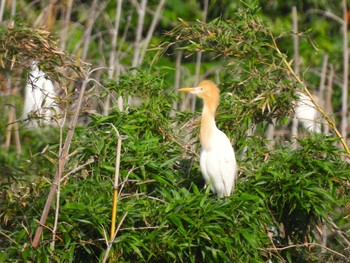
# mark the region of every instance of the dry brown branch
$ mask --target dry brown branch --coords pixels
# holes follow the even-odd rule
[[[347,250],[349,250],[350,248],[350,242],[346,237],[345,235],[340,229],[333,221],[329,216],[329,218],[330,222],[332,227],[333,227],[333,229],[342,239],[347,246]]]
[[[92,158],[88,160],[88,161],[81,165],[75,168],[69,172],[64,176],[61,179],[61,181],[63,181],[69,176],[74,173],[75,173],[83,168],[88,165],[96,161],[95,160],[95,159]]]
[[[297,248],[304,247],[311,248],[315,246],[317,246],[323,248],[328,251],[338,256],[343,258],[348,259],[348,257],[336,251],[324,246],[317,243],[302,243],[304,244],[299,244],[291,245],[284,247],[276,247],[268,248],[265,250],[272,251],[281,251],[293,248]]]
[[[77,102],[77,103],[73,117],[69,126],[67,135],[60,155],[57,169],[55,174],[54,179],[51,185],[50,191],[48,196],[40,219],[39,226],[37,227],[35,235],[32,244],[33,249],[38,247],[43,230],[43,226],[45,226],[52,202],[56,192],[59,183],[61,179],[62,173],[64,170],[65,165],[68,159],[69,150],[71,145],[71,143],[77,123],[80,110],[85,92],[86,87],[88,82],[90,81],[89,76],[93,71],[87,73],[88,74],[82,85]]]

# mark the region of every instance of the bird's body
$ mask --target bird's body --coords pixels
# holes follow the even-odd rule
[[[319,119],[319,113],[312,102],[310,98],[305,94],[301,92],[297,92],[299,98],[296,102],[294,109],[296,118],[300,121],[302,126],[307,130],[311,132],[321,133],[321,125],[318,119]]]
[[[212,192],[217,193],[220,197],[225,196],[229,196],[234,189],[235,181],[237,174],[237,167],[234,150],[227,136],[217,128],[215,121],[215,113],[219,103],[219,96],[220,92],[214,83],[207,81],[202,81],[196,88],[184,88],[179,91],[190,92],[203,99],[204,104],[202,113],[200,135],[201,146],[202,146],[200,158],[200,167],[204,178],[207,185],[210,185]]]
[[[34,112],[41,121],[39,122],[50,123],[50,120],[59,110],[55,101],[56,96],[57,97],[55,89],[53,84],[51,80],[47,79],[46,74],[38,68],[37,62],[33,62],[31,68],[28,84],[25,87],[25,95],[23,113],[23,118],[28,120],[28,127],[37,127],[38,123],[34,120],[30,120],[29,116],[31,112]]]

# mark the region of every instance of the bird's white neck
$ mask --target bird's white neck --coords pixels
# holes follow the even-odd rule
[[[215,102],[211,101],[211,103],[204,100],[204,105],[202,113],[201,124],[200,139],[202,147],[208,149],[210,146],[210,139],[213,135],[214,132],[217,128],[215,122],[215,112],[219,102]]]

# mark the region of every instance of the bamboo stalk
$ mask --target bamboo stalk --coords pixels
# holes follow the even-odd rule
[[[163,8],[165,4],[165,0],[160,0],[160,1],[154,13],[153,18],[146,37],[143,42],[139,58],[138,60],[140,65],[143,62],[147,49],[156,27],[160,19],[160,16],[162,12]]]
[[[9,112],[7,128],[5,143],[5,147],[6,151],[8,151],[11,143],[12,131],[14,127],[13,128],[14,116],[14,112],[12,107],[11,107]]]
[[[348,33],[347,29],[348,25],[347,18],[347,7],[346,0],[342,0],[343,18],[343,75],[342,96],[342,101],[341,120],[340,133],[346,144],[347,134],[347,122],[348,100],[348,83],[349,71],[348,73],[349,67],[349,59],[348,38]]]
[[[116,129],[113,124],[112,126],[115,130],[117,134],[118,139],[117,146],[117,151],[115,167],[115,174],[113,190],[113,197],[112,212],[111,225],[110,238],[110,242],[113,242],[113,238],[115,234],[116,218],[117,214],[118,194],[119,175],[120,169],[121,146],[123,138],[120,135],[117,129]]]
[[[200,51],[198,52],[197,53],[196,59],[195,74],[195,81],[194,86],[196,86],[199,84],[200,76],[201,61],[202,57],[202,52]],[[205,23],[207,19],[208,5],[209,0],[204,0],[203,13],[202,18],[202,22]],[[196,96],[192,96],[191,103],[191,112],[193,113],[195,112],[196,104]]]
[[[55,249],[56,235],[58,227],[58,223],[60,204],[60,194],[62,177],[63,171],[61,166],[58,166],[58,174],[60,175],[57,181],[56,201],[55,212],[54,225],[52,231],[53,235],[52,236],[51,249],[53,250]],[[60,128],[59,145],[59,156],[63,155],[62,154],[63,148],[63,139],[64,125],[66,121],[67,115],[67,108],[64,113],[62,122],[58,124]]]
[[[18,123],[16,119],[16,113],[15,108],[11,108],[13,109],[13,116],[14,120],[13,127],[15,143],[16,151],[19,156],[22,152],[20,136],[19,131]]]
[[[327,90],[325,102],[325,111],[327,115],[331,116],[333,115],[332,104],[331,97],[332,99],[332,91],[334,76],[335,72],[334,71],[334,67],[331,63],[328,77]],[[325,128],[324,133],[327,135],[329,132],[329,126],[325,124]]]
[[[135,67],[139,65],[140,52],[142,35],[143,27],[144,23],[144,19],[146,10],[147,0],[142,0],[141,3],[141,5],[138,12],[139,12],[139,17],[136,32],[136,36],[134,44],[134,53],[132,63],[132,67]]]
[[[5,7],[6,0],[1,0],[0,7],[0,22],[4,21],[3,20],[3,16]]]
[[[321,77],[319,87],[319,94],[320,104],[323,108],[324,106],[324,98],[325,84],[327,76],[328,58],[328,54],[325,54],[323,58],[321,73]]]
[[[90,11],[88,18],[86,29],[85,28],[83,39],[83,45],[82,58],[84,61],[87,57],[88,50],[91,38],[92,27],[101,11],[104,7],[100,7],[98,6],[99,2],[98,0],[94,0],[92,3]]]
[[[181,72],[181,68],[182,52],[179,50],[177,50],[176,53],[176,63],[175,61],[176,67],[175,75],[174,92],[174,93],[176,97],[178,95],[178,91],[180,87]],[[174,99],[172,104],[172,108],[169,114],[169,117],[171,117],[175,115],[175,112],[178,108],[178,104],[176,99]]]
[[[293,32],[293,40],[294,60],[294,71],[297,76],[299,76],[300,67],[299,46],[298,25],[297,14],[297,10],[296,6],[292,6],[292,12]],[[296,143],[296,139],[298,136],[298,124],[299,122],[296,116],[296,114],[294,114],[292,122],[291,134],[293,139],[293,148],[296,148],[297,144]]]
[[[67,2],[67,6],[65,12],[64,21],[63,26],[61,32],[61,50],[65,50],[66,46],[66,42],[67,38],[69,24],[71,16],[72,10],[73,0],[68,0]]]
[[[11,9],[11,17],[15,16],[16,10],[16,0],[12,0]]]

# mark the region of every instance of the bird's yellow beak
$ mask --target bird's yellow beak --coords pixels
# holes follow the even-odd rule
[[[195,93],[197,91],[196,88],[188,87],[184,88],[179,89],[180,92],[186,92]]]

